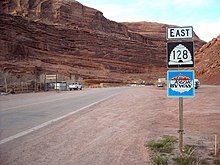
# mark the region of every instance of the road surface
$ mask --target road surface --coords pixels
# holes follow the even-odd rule
[[[4,96],[1,97],[1,108],[0,112],[1,120],[1,126],[0,128],[1,134],[0,138],[1,142],[0,144],[6,141],[10,137],[27,130],[32,129],[36,127],[49,121],[49,123],[61,118],[61,119],[77,111],[85,108],[101,101],[109,98],[126,90],[126,88],[106,88],[104,89],[93,89],[82,91],[74,91],[68,92],[70,91],[59,93],[55,92],[45,93],[40,93],[35,95],[31,94],[16,95],[9,97],[4,98]]]
[[[1,139],[6,139],[38,125],[69,114],[65,117],[45,125],[24,135],[15,138],[0,144],[0,161],[2,165],[20,164],[24,165],[33,164],[53,164],[58,165],[62,164],[91,165],[116,165],[120,164],[133,165],[152,164],[150,158],[150,152],[145,146],[146,142],[152,139],[157,139],[164,135],[172,135],[178,137],[178,99],[167,98],[165,89],[152,87],[145,87],[93,89],[89,90],[58,93],[43,93],[27,94],[1,97]],[[216,133],[220,138],[220,112],[219,110],[220,86],[204,86],[197,90],[195,98],[189,99],[184,99],[184,143],[191,144],[201,143],[209,148],[212,146],[213,138]],[[202,157],[211,153],[204,148],[200,156]],[[71,100],[77,100],[72,105]],[[30,120],[22,121],[24,117]],[[22,128],[18,125],[21,121]]]

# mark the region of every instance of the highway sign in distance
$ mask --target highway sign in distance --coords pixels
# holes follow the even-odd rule
[[[54,81],[57,77],[57,75],[45,75],[45,78],[48,80],[53,80],[54,78]]]
[[[172,68],[187,67],[194,67],[194,49],[193,42],[168,42],[167,45],[167,52],[168,58],[167,56],[168,63],[167,61],[168,68]]]
[[[189,26],[185,27],[167,27],[167,40],[178,39],[192,39],[193,37],[193,28],[192,26]]]
[[[194,71],[192,70],[169,70],[167,73],[167,93],[168,97],[193,97],[195,96],[194,79]]]

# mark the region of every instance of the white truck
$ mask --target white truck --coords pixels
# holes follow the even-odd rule
[[[157,87],[165,87],[166,85],[166,78],[158,78],[157,83],[156,81]]]
[[[71,91],[72,90],[82,90],[82,84],[79,83],[79,82],[76,82],[72,83],[68,85],[68,89]]]
[[[195,89],[199,88],[200,86],[201,85],[199,80],[198,79],[194,79],[194,85]]]

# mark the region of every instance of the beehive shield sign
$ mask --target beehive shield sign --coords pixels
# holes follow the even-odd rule
[[[194,67],[194,57],[193,42],[170,42],[168,43],[167,44],[167,52],[168,58],[167,56],[168,64],[168,68],[181,67]]]
[[[169,70],[167,73],[167,81],[168,79],[167,91],[168,97],[193,97],[195,96],[194,81],[194,71],[190,70]]]

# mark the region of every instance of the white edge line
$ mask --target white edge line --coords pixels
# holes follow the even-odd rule
[[[51,120],[46,122],[34,127],[27,130],[21,132],[9,137],[4,139],[0,141],[0,145],[13,140],[20,137],[24,136],[32,132],[40,129],[46,126],[65,118],[80,111],[92,106],[104,101],[114,96],[118,95],[118,93],[116,94],[112,94],[114,95],[108,96],[108,97],[101,100],[88,105],[77,110],[69,113],[58,118],[54,119]]]

